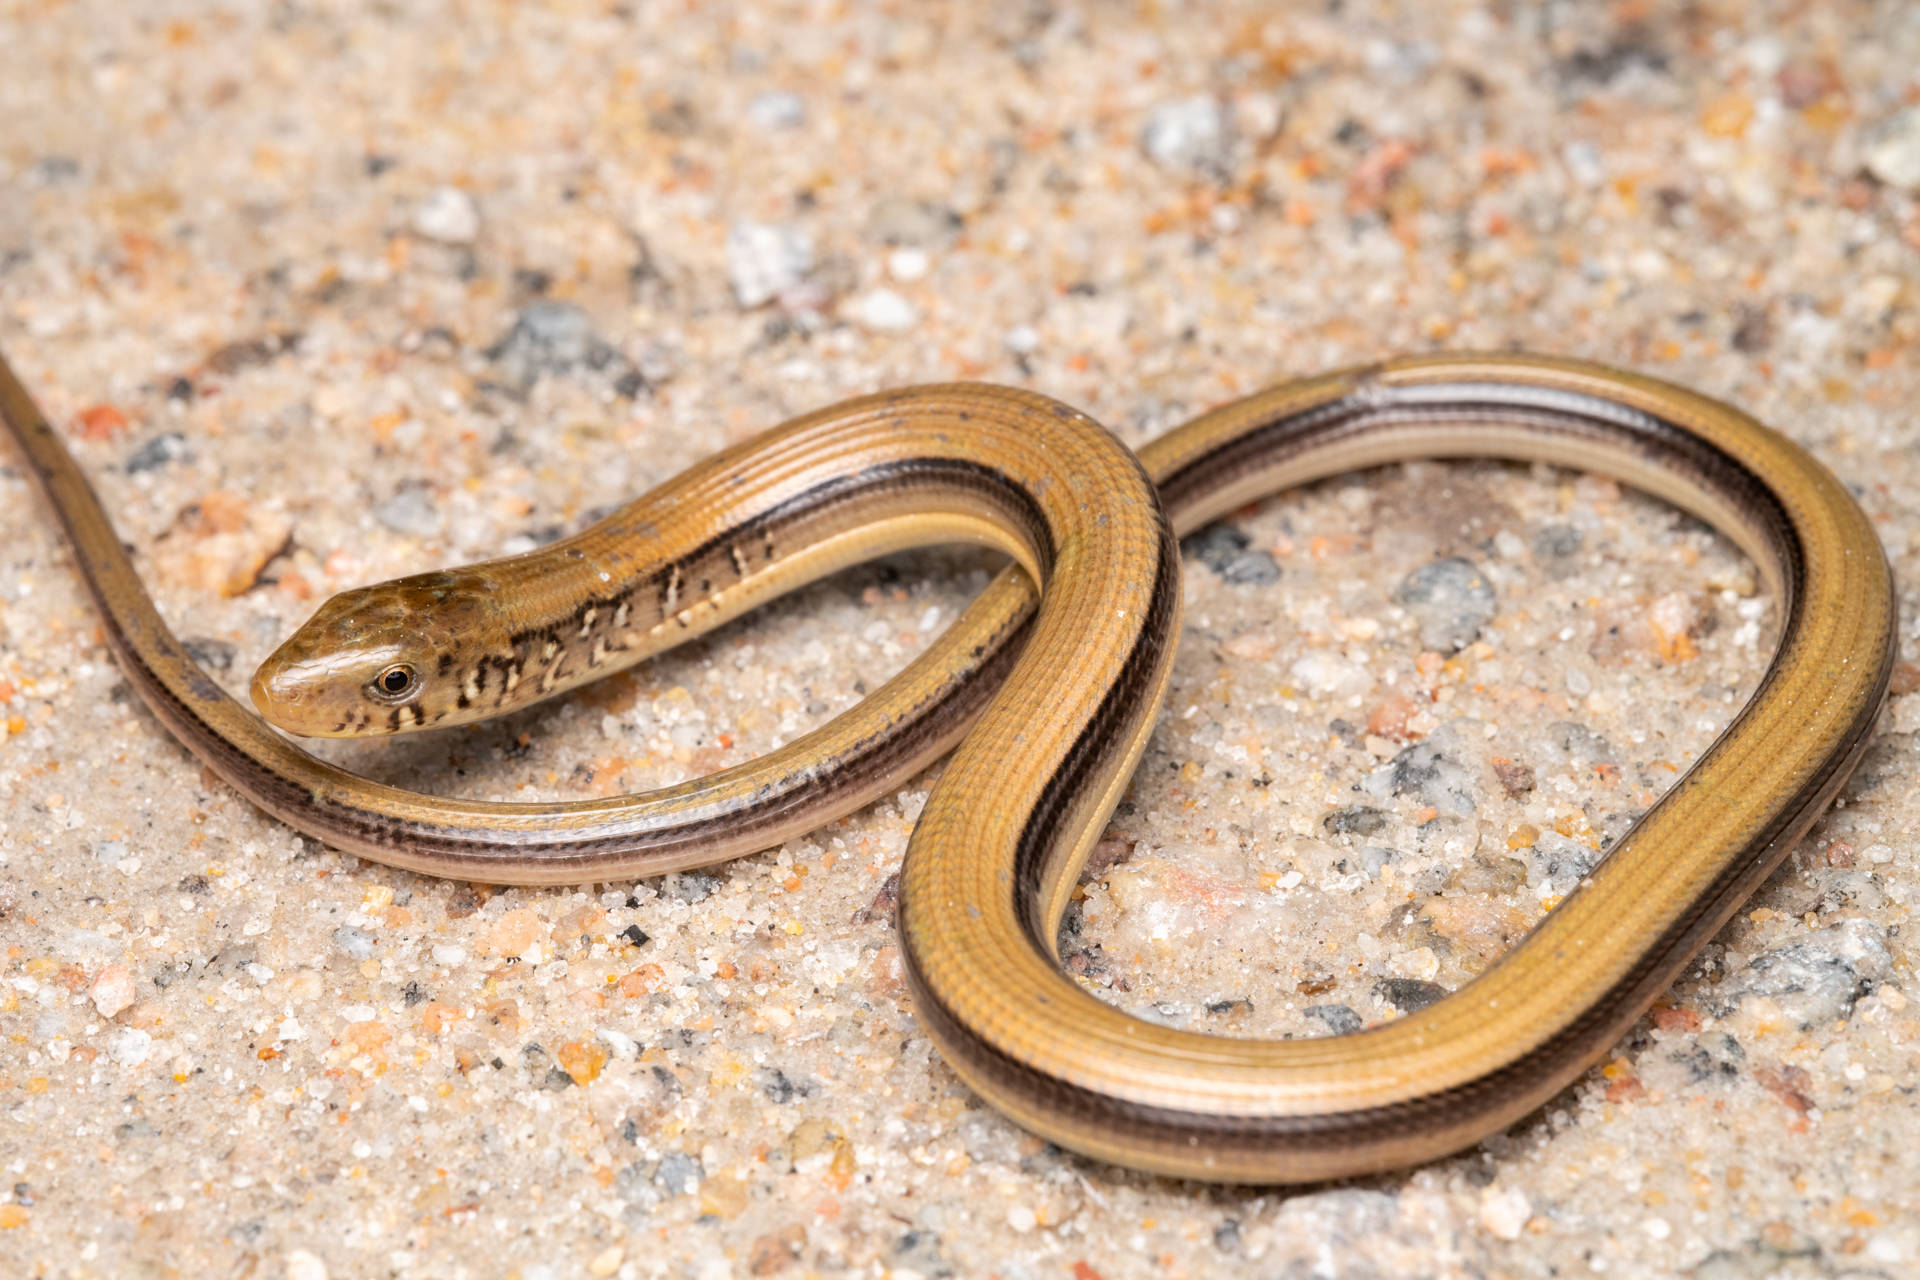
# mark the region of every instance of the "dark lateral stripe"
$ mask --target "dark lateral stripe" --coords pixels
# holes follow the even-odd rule
[[[1049,923],[1039,918],[1041,907],[1040,880],[1048,852],[1073,801],[1081,795],[1087,778],[1127,742],[1143,687],[1152,681],[1154,669],[1165,650],[1178,641],[1172,630],[1179,592],[1179,552],[1169,527],[1162,516],[1154,581],[1148,606],[1118,676],[1044,788],[1019,837],[1015,859],[1016,906],[1036,945],[1046,951],[1044,933]]]
[[[857,502],[877,490],[922,486],[970,491],[989,497],[1005,512],[1035,549],[1044,573],[1050,570],[1058,550],[1043,511],[1025,489],[997,468],[958,458],[916,458],[879,463],[848,474],[833,476],[745,519],[726,526],[673,561],[663,563],[646,578],[581,602],[570,619],[577,625],[587,608],[615,608],[646,588],[664,600],[666,584],[679,575],[679,594],[684,600],[692,569],[707,558],[725,554],[738,565],[737,544],[757,543],[765,547],[765,560],[775,559],[778,534],[835,507]],[[562,640],[566,622],[547,621],[511,634],[508,642],[515,647],[545,639]]]
[[[1456,387],[1376,388],[1282,416],[1190,461],[1158,482],[1163,501],[1171,512],[1220,487],[1226,475],[1260,469],[1344,437],[1358,437],[1393,424],[1487,421],[1521,424],[1538,431],[1617,442],[1623,434],[1636,442],[1664,468],[1693,476],[1743,510],[1755,514],[1790,570],[1784,575],[1792,587],[1803,574],[1803,553],[1790,518],[1775,495],[1745,465],[1707,441],[1668,420],[1617,402],[1572,392],[1476,383]],[[1783,621],[1797,605],[1797,590],[1783,605]]]

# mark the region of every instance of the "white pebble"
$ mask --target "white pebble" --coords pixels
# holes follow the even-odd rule
[[[1037,1216],[1031,1208],[1023,1205],[1017,1205],[1009,1209],[1007,1219],[1009,1226],[1017,1232],[1028,1232],[1037,1225]]]
[[[854,306],[855,317],[864,328],[875,332],[898,333],[912,328],[919,320],[919,313],[908,300],[894,291],[882,288],[870,291],[857,300]]]
[[[769,91],[757,95],[747,106],[747,117],[756,127],[769,132],[795,128],[805,123],[806,111],[804,100],[791,91]]]
[[[285,1259],[287,1280],[329,1280],[329,1272],[324,1262],[312,1253],[301,1249],[296,1249],[287,1253]]]
[[[765,224],[739,220],[728,231],[725,248],[729,275],[736,299],[742,309],[758,307],[802,283],[814,264],[812,239],[804,229],[786,224]]]
[[[113,1036],[109,1042],[109,1052],[115,1061],[125,1065],[138,1065],[146,1060],[151,1053],[152,1037],[148,1032],[132,1028],[124,1028]]]
[[[448,966],[456,966],[467,960],[467,952],[458,944],[434,944],[431,950],[432,959],[438,964]]]
[[[1656,1240],[1665,1240],[1671,1235],[1671,1226],[1665,1219],[1657,1217],[1650,1217],[1642,1222],[1642,1228],[1648,1236]]]
[[[362,1004],[344,1006],[340,1011],[343,1018],[347,1021],[353,1023],[363,1023],[373,1020],[377,1012],[370,1006]]]
[[[912,247],[903,247],[893,250],[887,257],[887,271],[893,279],[904,282],[918,281],[927,275],[930,264],[929,256],[925,250]]]
[[[480,214],[470,195],[457,188],[444,186],[434,190],[417,205],[413,213],[412,224],[415,231],[426,238],[448,244],[461,245],[470,244],[477,238],[480,227]]]
[[[1531,1215],[1531,1205],[1525,1193],[1515,1188],[1507,1188],[1496,1191],[1490,1189],[1483,1193],[1479,1214],[1482,1225],[1497,1238],[1508,1241],[1517,1240]]]
[[[92,984],[89,993],[91,999],[101,1016],[109,1019],[132,1004],[135,998],[135,989],[133,977],[124,967],[117,964],[110,964],[101,971]]]
[[[1010,353],[1017,355],[1028,355],[1037,350],[1040,340],[1037,332],[1031,325],[1019,325],[1007,331],[1003,338],[1003,344]]]

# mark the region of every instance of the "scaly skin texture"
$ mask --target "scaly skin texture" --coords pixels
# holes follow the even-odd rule
[[[564,806],[493,805],[417,796],[331,769],[280,738],[203,677],[159,619],[84,480],[3,365],[0,408],[63,524],[130,680],[179,738],[262,807],[326,842],[417,871],[495,881],[574,882],[670,870],[777,843],[883,792],[967,733],[920,816],[901,875],[902,950],[922,1021],[961,1076],[1023,1125],[1077,1150],[1147,1170],[1224,1181],[1309,1181],[1414,1163],[1467,1145],[1537,1106],[1602,1055],[1780,860],[1857,763],[1886,692],[1897,622],[1886,560],[1862,512],[1805,452],[1731,408],[1674,386],[1582,363],[1525,357],[1436,356],[1398,360],[1281,386],[1207,414],[1142,451],[1174,529],[1185,532],[1253,497],[1359,466],[1417,457],[1486,456],[1539,460],[1602,471],[1668,499],[1720,528],[1756,559],[1782,599],[1783,635],[1768,676],[1727,731],[1574,893],[1503,959],[1450,998],[1383,1028],[1326,1040],[1254,1043],[1149,1026],[1091,998],[1055,967],[1054,934],[1086,853],[1127,782],[1163,697],[1180,605],[1172,535],[1139,464],[1093,423],[1041,397],[989,388],[934,387],[849,402],[799,420],[697,468],[566,544],[524,557],[375,587],[330,604],[260,673],[254,697],[292,730],[320,733],[391,732],[472,717],[553,693],[716,625],[768,596],[870,554],[956,537],[1003,547],[1018,560],[924,657],[843,718],[761,761],[662,793]]]

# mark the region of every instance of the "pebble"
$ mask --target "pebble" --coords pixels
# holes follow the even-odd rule
[[[805,101],[796,93],[783,90],[774,90],[759,93],[748,104],[746,114],[749,121],[764,132],[775,132],[799,128],[806,123],[807,113]]]
[[[1478,639],[1482,630],[1498,610],[1496,594],[1483,572],[1473,562],[1460,556],[1433,561],[1415,570],[1396,588],[1395,599],[1410,610],[1418,623],[1420,642],[1429,649],[1448,654],[1457,652]]]
[[[1413,796],[1439,812],[1460,816],[1472,815],[1476,809],[1474,778],[1471,772],[1443,750],[1446,740],[1437,735],[1402,750],[1362,782],[1360,790],[1374,799],[1383,801],[1392,796]]]
[[[479,209],[470,195],[456,187],[443,186],[432,191],[415,206],[412,217],[413,230],[426,238],[450,245],[469,245],[477,239],[480,229]]]
[[[1720,1014],[1730,1013],[1747,995],[1769,997],[1778,1003],[1787,1018],[1803,1029],[1845,1018],[1870,985],[1889,976],[1893,963],[1880,928],[1866,919],[1852,919],[1816,932],[1807,939],[1762,953],[1726,979],[1714,993],[1714,1003]]]
[[[323,1261],[311,1252],[301,1249],[296,1249],[288,1252],[285,1257],[286,1280],[329,1280],[329,1270]]]
[[[869,214],[866,230],[867,237],[886,245],[918,247],[928,249],[944,247],[952,242],[964,226],[964,220],[958,212],[942,204],[900,197],[885,197],[876,202]]]
[[[96,841],[91,847],[92,854],[99,863],[106,866],[114,866],[127,856],[129,851],[126,842],[119,840]]]
[[[1208,568],[1231,586],[1266,586],[1277,582],[1282,574],[1273,554],[1263,549],[1253,549],[1248,535],[1231,525],[1217,522],[1186,538],[1182,549],[1192,552]]]
[[[1362,1029],[1364,1023],[1358,1014],[1348,1006],[1341,1004],[1327,1004],[1306,1007],[1302,1012],[1305,1016],[1321,1022],[1331,1034],[1337,1036],[1351,1034]]]
[[[1525,1193],[1515,1187],[1487,1188],[1482,1192],[1479,1216],[1482,1225],[1496,1238],[1506,1241],[1513,1241],[1518,1239],[1531,1215],[1531,1205]]]
[[[131,1066],[138,1065],[146,1061],[151,1052],[152,1038],[148,1032],[135,1028],[123,1028],[112,1036],[108,1043],[109,1054],[118,1063]]]
[[[436,536],[443,527],[442,516],[424,487],[410,484],[373,506],[373,514],[380,524],[392,531],[409,536],[425,538]]]
[[[161,576],[178,585],[221,597],[240,596],[254,587],[267,563],[286,549],[293,527],[283,514],[252,502],[243,494],[221,490],[207,494],[183,509],[154,545],[151,559]]]
[[[1445,988],[1433,982],[1419,979],[1391,977],[1377,981],[1373,990],[1376,996],[1405,1013],[1412,1013],[1436,1003],[1448,994]]]
[[[110,1019],[134,1003],[135,997],[135,982],[130,972],[119,964],[110,964],[101,970],[90,986],[89,996],[101,1016]]]
[[[169,464],[187,459],[191,454],[184,436],[177,432],[167,432],[150,439],[127,458],[123,469],[129,474],[137,474],[158,469]]]
[[[1140,135],[1140,145],[1149,158],[1164,169],[1225,173],[1229,159],[1230,133],[1228,112],[1217,98],[1202,95],[1160,104],[1150,112]]]
[[[854,314],[861,326],[873,332],[884,333],[901,333],[913,328],[920,320],[918,310],[904,297],[891,289],[879,288],[861,295],[854,303]]]
[[[755,309],[805,281],[814,264],[813,241],[807,230],[790,224],[768,224],[742,220],[734,223],[726,235],[725,250],[728,272],[736,302],[744,309]]]
[[[654,1182],[668,1195],[690,1194],[696,1190],[706,1176],[700,1159],[690,1154],[682,1152],[671,1152],[664,1156],[653,1176]]]
[[[356,960],[364,960],[371,957],[375,948],[376,940],[372,934],[353,926],[340,926],[332,932],[332,942],[337,949]]]
[[[509,382],[524,389],[531,386],[542,374],[564,374],[582,367],[594,369],[631,369],[624,357],[599,334],[590,315],[576,303],[542,298],[522,308],[508,331],[484,352]]]
[[[1545,831],[1538,836],[1529,851],[1529,859],[1538,883],[1551,886],[1551,891],[1563,894],[1570,892],[1597,864],[1603,856],[1600,851],[1582,842],[1553,831]]]
[[[1872,128],[1862,158],[1865,166],[1874,177],[1891,186],[1920,192],[1920,106],[1911,106],[1892,115]]]

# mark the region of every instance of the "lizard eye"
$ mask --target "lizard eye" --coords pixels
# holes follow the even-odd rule
[[[404,664],[397,664],[387,668],[377,675],[370,686],[371,691],[382,700],[398,700],[413,692],[418,684],[418,678],[413,668]]]

